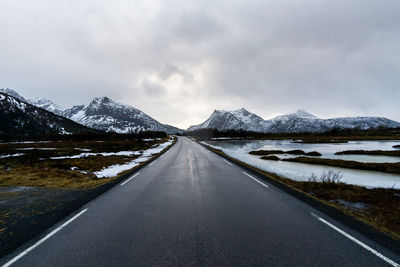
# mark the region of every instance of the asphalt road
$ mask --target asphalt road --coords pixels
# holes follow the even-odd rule
[[[233,165],[187,138],[179,138],[178,142],[166,154],[131,177],[86,205],[74,215],[70,216],[36,239],[3,260],[2,265],[12,260],[13,266],[222,266],[389,266],[400,262],[400,256],[384,248],[271,185],[246,174],[240,167]]]

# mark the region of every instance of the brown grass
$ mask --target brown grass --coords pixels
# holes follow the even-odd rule
[[[388,232],[400,239],[400,190],[388,189],[368,189],[353,185],[342,184],[332,185],[313,182],[297,182],[294,186],[318,198],[330,203],[349,214],[386,232]],[[358,209],[352,208],[347,205],[343,204],[343,200],[349,203],[361,203],[365,205],[366,209]]]
[[[0,192],[0,198],[8,198],[17,196],[20,194],[17,192]]]
[[[400,163],[367,163],[355,161],[342,160],[332,159],[317,158],[301,157],[292,158],[282,159],[284,161],[294,162],[301,163],[310,164],[325,165],[335,167],[347,168],[365,170],[376,171],[388,173],[400,174]]]
[[[47,169],[37,168],[29,166],[21,166],[8,171],[0,171],[0,186],[37,186],[49,188],[85,188],[94,187],[105,183],[108,179],[97,179],[92,175],[84,174],[78,171],[53,168]]]
[[[349,154],[358,155],[376,155],[393,156],[400,157],[400,150],[394,150],[396,151],[390,150],[392,151],[378,150],[346,150],[344,151],[336,152],[335,155],[345,155]]]
[[[98,179],[93,173],[111,165],[128,163],[138,156],[127,157],[125,156],[105,156],[99,155],[75,159],[59,159],[55,160],[47,159],[39,159],[42,153],[35,151],[29,151],[28,157],[8,158],[0,160],[0,186],[37,186],[49,188],[88,189],[96,187],[118,178],[123,174],[132,170],[144,164],[142,163],[130,170],[124,172],[115,177]],[[147,149],[156,143],[166,142],[162,140],[151,142],[139,142],[126,140],[126,141],[94,142],[56,142],[52,145],[49,143],[27,144],[21,144],[26,146],[36,145],[42,147],[57,147],[63,150],[73,150],[73,147],[85,148],[89,148],[97,152],[115,152],[125,150],[142,150]],[[50,151],[53,155],[61,151]],[[71,167],[77,167],[77,170],[71,170]],[[78,153],[83,153],[79,150]]]
[[[48,160],[44,161],[40,164],[35,165],[42,169],[49,169],[54,168],[70,170],[72,167],[76,167],[81,170],[92,172],[99,171],[105,167],[111,166],[117,164],[123,164],[133,160],[138,156],[129,157],[125,156],[107,156],[97,155],[95,156],[91,156],[84,158],[73,159],[53,160]]]

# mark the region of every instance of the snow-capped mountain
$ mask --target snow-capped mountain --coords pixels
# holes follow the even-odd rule
[[[58,115],[61,115],[63,111],[62,108],[50,100],[40,97],[33,99],[34,100],[27,99],[22,96],[17,92],[14,90],[10,88],[0,88],[0,92],[11,96],[17,99],[22,101],[44,109],[48,111],[52,112]]]
[[[172,133],[183,132],[179,129],[168,125],[162,124],[136,108],[118,102],[106,97],[99,97],[94,99],[87,105],[74,106],[70,109],[65,110],[62,115],[86,126],[100,130],[107,131],[112,131],[120,133],[136,133],[142,131],[164,131],[168,133]]]
[[[58,115],[62,115],[64,111],[63,112],[62,108],[50,100],[43,98],[39,97],[29,101],[29,103],[35,106],[45,109]]]
[[[299,110],[294,113],[276,117],[268,121],[269,125],[265,131],[271,133],[300,133],[304,132],[309,133],[316,133],[329,131],[335,129],[362,129],[360,130],[375,129],[380,127],[389,128],[393,128],[400,127],[400,123],[386,118],[378,117],[349,117],[326,119],[319,118],[303,110]]]
[[[212,128],[224,131],[224,130],[228,130],[233,129],[239,130],[258,131],[265,128],[265,120],[243,108],[237,110],[231,111],[219,110],[215,110],[207,120],[201,124],[192,126],[188,128],[188,131],[194,130],[202,128]]]
[[[88,127],[105,131],[112,131],[120,133],[127,133],[131,132],[136,133],[140,131],[164,131],[171,134],[184,132],[182,130],[169,125],[159,123],[159,122],[137,109],[110,99],[106,97],[95,98],[89,105],[78,105],[66,110],[64,110],[59,106],[50,100],[43,98],[36,98],[33,100],[27,100],[12,89],[7,88],[5,89],[0,89],[0,91],[12,96],[22,101],[56,114],[72,120]]]
[[[93,130],[79,124],[66,118],[56,115],[53,113],[37,107],[5,93],[0,93],[0,135],[5,136],[13,136],[17,135],[30,136],[49,134],[61,134],[76,133],[85,131],[93,131]]]
[[[226,130],[243,130],[270,133],[316,133],[329,131],[335,129],[375,129],[380,127],[391,128],[395,128],[400,127],[400,123],[386,118],[378,117],[350,117],[326,119],[319,118],[303,110],[298,110],[297,112],[278,116],[270,120],[264,120],[260,117],[243,109],[232,111],[214,111],[210,117],[205,122],[201,124],[189,127],[188,131],[204,128],[212,128],[223,131]]]
[[[29,104],[29,101],[19,94],[14,90],[10,88],[0,88],[0,93],[3,93],[11,96],[15,98],[24,102],[28,102]]]

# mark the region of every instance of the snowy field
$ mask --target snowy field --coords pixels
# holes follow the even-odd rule
[[[50,157],[50,159],[56,160],[63,159],[74,159],[83,158],[91,156],[95,156],[99,155],[106,156],[127,156],[140,155],[140,152],[138,151],[121,151],[117,152],[108,152],[90,153],[82,153],[77,155],[69,156]]]
[[[232,157],[240,160],[248,164],[269,172],[277,174],[284,177],[299,181],[308,181],[312,174],[319,176],[324,172],[328,170],[333,170],[343,172],[343,182],[367,187],[400,188],[400,175],[372,171],[368,171],[317,165],[283,161],[261,160],[260,156],[247,154],[251,151],[256,150],[290,150],[299,149],[306,152],[317,151],[322,154],[321,158],[326,158],[358,161],[363,162],[376,162],[380,163],[385,162],[400,162],[400,157],[361,155],[334,155],[335,152],[346,150],[395,150],[392,145],[398,145],[400,141],[355,141],[346,143],[312,144],[294,143],[290,140],[266,140],[244,141],[208,141],[204,143],[222,151]],[[293,155],[277,155],[281,158],[288,157],[293,157]]]
[[[170,139],[169,141],[162,143],[155,147],[145,150],[141,152],[139,157],[125,164],[121,164],[113,165],[103,169],[100,171],[95,172],[95,175],[99,178],[113,177],[124,171],[131,169],[138,165],[142,162],[144,162],[148,160],[155,154],[159,153],[173,143],[173,139]],[[135,151],[131,151],[129,152],[140,153],[136,151]],[[125,153],[127,151],[121,151]]]
[[[35,142],[31,141],[7,143],[1,143],[0,148],[0,168],[4,171],[0,174],[8,178],[10,176],[15,177],[24,176],[24,172],[26,168],[31,168],[31,172],[38,177],[35,181],[40,181],[51,170],[58,178],[75,176],[81,178],[85,177],[96,178],[104,178],[113,177],[124,171],[131,169],[143,162],[148,160],[172,144],[173,138],[163,140],[160,138],[147,138],[140,141],[122,140],[102,142],[95,141],[67,142],[61,142],[55,141],[51,144],[43,144],[47,142]],[[74,171],[74,173],[70,173],[64,170]],[[95,156],[103,156],[98,158]],[[42,146],[36,144],[40,143]]]

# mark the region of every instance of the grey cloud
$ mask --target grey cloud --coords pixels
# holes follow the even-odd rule
[[[180,75],[183,79],[185,84],[194,82],[194,78],[192,74],[188,72],[178,68],[175,66],[168,64],[164,67],[164,69],[159,73],[159,77],[163,80],[166,80],[172,76],[172,75],[176,74]]]
[[[166,88],[163,86],[159,84],[148,79],[144,79],[142,83],[142,85],[146,93],[151,96],[161,96],[167,92]]]
[[[64,107],[87,102],[96,96],[107,95],[137,107],[162,122],[184,127],[197,123],[206,118],[215,108],[231,109],[243,106],[266,117],[302,108],[322,117],[365,115],[375,115],[400,120],[400,112],[398,108],[400,74],[400,2],[396,0],[321,1],[317,0],[291,1],[231,0],[213,1],[177,0],[121,1],[117,4],[101,0],[94,2],[73,0],[65,1],[17,1],[5,0],[0,2],[0,59],[0,87],[13,87],[27,97],[43,96],[54,100]],[[182,79],[173,79],[176,75]]]

